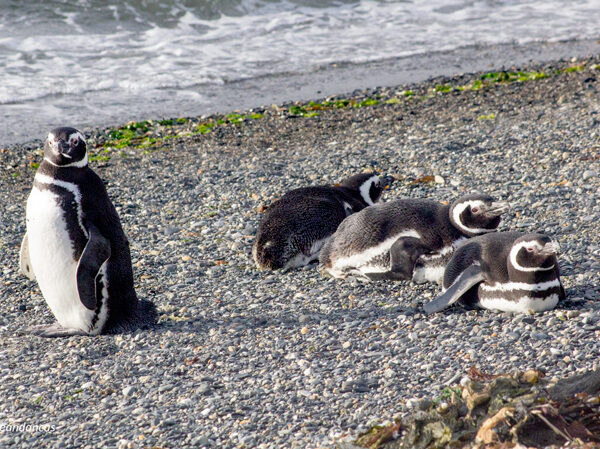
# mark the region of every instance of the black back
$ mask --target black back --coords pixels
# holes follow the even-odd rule
[[[418,232],[424,245],[431,251],[438,250],[460,238],[462,234],[450,223],[448,212],[450,207],[434,201],[423,199],[398,199],[382,204],[377,204],[364,209],[360,212],[345,219],[339,227],[333,241],[328,244],[326,251],[340,256],[349,255],[361,252],[377,245],[389,238],[411,230]],[[329,262],[328,255],[324,253],[321,257],[321,262],[327,266]]]
[[[369,206],[360,193],[361,184],[377,174],[367,173],[352,176],[338,185],[333,186],[329,185],[298,188],[286,193],[283,197],[273,203],[265,212],[259,225],[254,250],[254,255],[258,264],[266,268],[275,269],[282,268],[290,258],[301,252],[306,254],[314,242],[331,236],[336,230],[339,225],[348,215],[359,211]],[[384,186],[380,186],[381,191],[375,193],[378,199]]]

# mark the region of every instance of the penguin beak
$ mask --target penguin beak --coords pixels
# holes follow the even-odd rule
[[[66,158],[71,159],[72,157],[70,153],[71,153],[72,149],[70,145],[66,142],[63,140],[59,140],[58,144],[58,148],[61,155]]]
[[[560,246],[558,242],[552,241],[547,243],[546,243],[543,248],[539,251],[539,254],[546,256],[550,256],[559,254],[560,252]]]
[[[492,202],[490,206],[486,211],[486,215],[491,216],[499,216],[501,215],[509,210],[509,203],[504,201],[495,201],[497,202]]]
[[[381,180],[383,186],[383,190],[386,190],[390,188],[395,179],[393,176],[389,175],[386,175],[382,177]]]

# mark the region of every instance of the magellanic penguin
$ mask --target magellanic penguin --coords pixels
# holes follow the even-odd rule
[[[443,287],[447,290],[435,300],[425,305],[424,309],[428,314],[442,310],[460,299],[466,303],[488,309],[510,312],[538,312],[553,309],[557,303],[565,298],[565,292],[560,280],[557,256],[559,249],[558,244],[545,235],[536,233],[501,232],[481,236],[471,239],[456,251],[447,265],[444,276]]]
[[[88,158],[85,137],[75,128],[62,127],[50,132],[44,146],[44,158],[35,176],[32,190],[27,201],[26,216],[27,229],[21,246],[20,259],[21,271],[32,280],[36,280],[46,301],[58,323],[28,328],[31,332],[46,337],[126,332],[141,326],[155,323],[157,316],[154,303],[138,299],[134,290],[129,243],[124,233],[117,213],[108,196],[102,180],[88,167]]]
[[[390,176],[379,177],[376,173],[364,173],[355,175],[334,186],[329,185],[298,188],[287,193],[268,207],[259,225],[256,239],[252,251],[257,267],[263,269],[286,269],[306,265],[318,259],[320,250],[346,217],[378,201],[383,191],[390,186],[394,179]]]
[[[445,264],[456,247],[469,237],[495,231],[501,220],[501,216],[508,208],[508,203],[495,201],[492,197],[480,194],[462,196],[448,206],[427,199],[399,199],[369,207],[345,219],[321,252],[320,260],[322,269],[338,279],[353,275],[371,280],[383,279],[402,280],[412,280],[418,283],[429,281],[441,283]]]

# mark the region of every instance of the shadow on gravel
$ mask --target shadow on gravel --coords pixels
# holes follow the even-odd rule
[[[296,313],[283,314],[279,311],[274,311],[272,316],[266,316],[256,317],[249,314],[245,316],[220,320],[212,318],[191,318],[186,320],[176,321],[165,320],[153,329],[164,331],[179,332],[207,332],[212,329],[222,328],[240,330],[266,328],[273,326],[292,329],[301,327],[318,325],[323,321],[327,321],[327,324],[332,325],[339,323],[341,328],[349,322],[360,321],[368,323],[376,319],[394,317],[401,314],[411,316],[421,312],[420,308],[415,308],[407,306],[399,306],[385,309],[374,306],[351,311],[344,309],[325,314],[319,314],[300,310]],[[165,314],[160,316],[164,318]]]

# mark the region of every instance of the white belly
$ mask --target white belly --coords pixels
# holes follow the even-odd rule
[[[73,258],[73,246],[67,230],[66,221],[62,210],[57,203],[58,196],[48,190],[40,190],[34,187],[28,199],[26,215],[29,246],[30,263],[42,293],[57,321],[63,327],[79,329],[86,332],[90,331],[90,324],[95,312],[86,308],[80,301],[77,287],[76,276],[77,262]]]
[[[406,230],[386,239],[374,246],[369,247],[359,252],[341,257],[332,253],[332,267],[327,270],[333,277],[346,277],[347,274],[354,273],[358,273],[365,275],[368,273],[381,273],[388,272],[391,268],[391,258],[388,256],[385,264],[373,263],[376,259],[384,259],[386,255],[399,238],[406,237],[420,238],[420,234],[413,230]]]
[[[555,308],[559,301],[559,297],[558,294],[552,294],[544,298],[536,298],[528,296],[519,297],[517,301],[513,301],[500,297],[494,297],[480,298],[478,304],[480,307],[492,310],[496,310],[506,312],[526,313],[533,312],[541,312]]]

